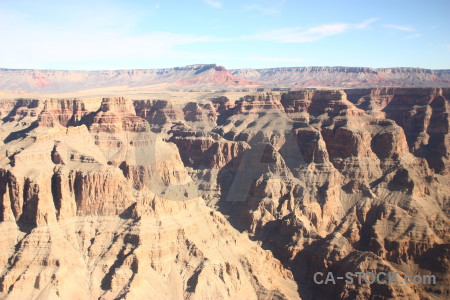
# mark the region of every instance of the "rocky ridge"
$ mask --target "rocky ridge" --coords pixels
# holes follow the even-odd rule
[[[221,214],[207,207],[202,199],[191,190],[192,181],[184,167],[176,146],[163,140],[150,130],[148,122],[137,115],[130,100],[122,98],[104,98],[98,110],[80,114],[83,106],[76,100],[70,102],[50,100],[38,105],[28,101],[17,100],[2,122],[11,131],[2,147],[0,179],[0,230],[2,234],[1,250],[0,295],[8,299],[27,298],[47,299],[52,298],[122,298],[135,299],[158,297],[185,299],[223,298],[298,298],[296,285],[291,274],[271,254],[232,228]],[[72,126],[66,120],[79,120],[83,124]],[[21,113],[18,117],[16,112],[28,110],[37,113]],[[271,279],[265,276],[266,272],[272,273]]]
[[[448,115],[450,90],[443,88],[377,88],[370,89],[324,90],[302,89],[296,91],[251,93],[233,103],[224,95],[201,103],[189,101],[180,110],[168,100],[131,100],[121,97],[104,99],[96,110],[80,99],[18,100],[1,102],[0,189],[0,230],[4,232],[0,259],[4,262],[0,275],[0,295],[7,297],[68,298],[82,290],[87,298],[135,298],[162,295],[172,298],[244,298],[383,299],[446,299],[449,295],[449,222],[450,204]],[[400,277],[409,274],[436,275],[437,284],[387,285],[317,285],[312,280],[314,272],[333,272],[336,276],[359,271],[370,272],[398,272]],[[77,279],[77,286],[69,283],[68,269]]]
[[[370,87],[384,87],[388,86],[401,87],[427,87],[434,86],[436,87],[449,86],[450,74],[450,70],[435,70],[416,68],[378,68],[356,67],[290,67],[285,68],[249,69],[231,70],[233,75],[258,82],[262,82],[268,84],[275,84],[276,86],[311,87],[336,87],[347,88]]]
[[[190,91],[221,90],[225,89],[254,90],[260,88],[291,88],[314,87],[334,88],[385,87],[450,87],[450,70],[435,70],[415,68],[381,68],[377,69],[364,67],[298,67],[284,68],[227,70],[225,67],[214,64],[199,64],[176,68],[88,71],[50,70],[16,69],[0,69],[0,90],[15,95],[22,93],[71,93],[89,90],[110,88],[117,87],[123,91],[139,87],[151,87],[158,90]]]

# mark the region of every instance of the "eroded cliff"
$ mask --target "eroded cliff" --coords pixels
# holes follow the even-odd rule
[[[81,99],[21,99],[1,103],[0,186],[0,229],[2,233],[0,292],[3,297],[71,298],[77,295],[83,298],[131,298],[154,297],[185,298],[245,298],[364,299],[368,298],[445,299],[450,295],[448,285],[450,189],[449,164],[449,90],[440,88],[416,89],[378,88],[350,90],[319,90],[307,89],[285,92],[265,92],[250,94],[235,101],[215,95],[201,101],[187,100],[181,107],[166,100],[132,100],[121,97],[105,98],[96,106]],[[436,275],[437,284],[387,285],[315,284],[312,277],[315,272],[342,274],[360,272],[398,272],[399,276],[410,274]]]

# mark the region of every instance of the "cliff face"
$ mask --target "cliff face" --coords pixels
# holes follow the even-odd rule
[[[65,126],[73,126],[80,125],[81,120],[88,112],[82,101],[78,99],[51,99],[46,101],[44,105],[44,109],[39,115],[38,121],[40,126],[47,127],[54,127],[58,125]]]
[[[121,97],[105,98],[96,106],[87,99],[20,99],[0,102],[1,123],[0,130],[0,263],[0,298],[146,298],[151,297],[184,298],[265,298],[364,299],[368,298],[445,299],[449,297],[449,223],[450,204],[448,115],[450,90],[441,88],[414,89],[379,88],[347,90],[304,90],[250,94],[235,101],[218,95],[200,102],[186,101],[181,107],[165,100],[132,100]],[[398,272],[398,276],[434,274],[437,284],[377,285],[314,284],[313,274],[332,272],[335,276],[359,272]],[[364,69],[345,72],[370,72]]]
[[[360,67],[299,67],[297,68],[277,68],[248,70],[244,69],[240,70],[232,70],[233,75],[251,80],[268,84],[302,87],[380,87],[385,86],[408,87],[436,87],[449,86],[449,70],[434,70],[414,68],[377,68],[379,69]]]
[[[11,132],[1,150],[0,187],[0,213],[1,251],[0,296],[8,298],[133,298],[181,298],[197,299],[222,297],[227,298],[299,298],[293,276],[271,254],[235,230],[220,213],[208,208],[196,192],[175,145],[164,141],[150,130],[150,123],[137,115],[132,102],[124,98],[104,98],[98,110],[85,112],[82,100],[48,100],[43,105],[28,101],[19,100],[10,105],[1,128],[16,128]],[[27,118],[32,116],[29,122],[22,123],[14,118]],[[71,126],[70,120],[79,121],[83,125]],[[25,113],[28,109],[35,113]]]
[[[235,76],[223,67],[213,64],[207,64],[205,65],[192,65],[188,66],[163,69],[116,70],[112,71],[81,71],[14,69],[0,69],[0,90],[5,91],[22,91],[44,93],[65,93],[91,89],[124,86],[133,87],[155,85],[166,85],[170,87],[177,87],[182,88],[192,86],[202,86],[206,85],[215,86],[251,86],[257,83]]]
[[[34,93],[71,93],[102,88],[105,93],[105,88],[120,87],[121,91],[125,85],[128,89],[151,86],[155,89],[190,90],[209,90],[234,89],[265,87],[287,87],[291,88],[306,87],[328,87],[343,88],[368,87],[450,87],[450,70],[434,70],[414,68],[382,68],[378,69],[363,67],[299,67],[285,68],[228,70],[224,67],[213,64],[205,64],[173,68],[159,69],[120,70],[100,71],[85,71],[0,69],[0,90],[10,92],[13,96],[23,92]]]
[[[238,165],[229,164],[214,172],[214,166],[191,163],[208,161],[208,155],[197,157],[203,146],[210,149],[207,143],[199,142],[199,137],[187,139],[189,130],[175,130],[173,140],[184,141],[176,143],[186,165],[194,169],[190,171],[199,183],[200,190],[209,203],[228,215],[233,226],[248,232],[294,271],[295,279],[306,289],[300,294],[317,296],[324,294],[326,299],[363,297],[397,298],[425,298],[427,292],[448,295],[447,283],[448,271],[440,273],[437,286],[394,286],[380,287],[315,285],[311,278],[315,272],[333,272],[339,276],[348,272],[389,270],[403,274],[411,272],[410,266],[423,263],[431,253],[447,247],[449,201],[446,195],[449,191],[446,137],[448,119],[446,89],[369,89],[364,90],[302,90],[290,92],[264,93],[243,97],[233,105],[224,107],[225,100],[213,100],[220,111],[214,132],[231,141],[245,143],[249,147],[237,156]],[[411,147],[416,141],[410,137],[421,136],[423,131],[432,133],[439,124],[440,142],[430,143],[422,137],[422,153]],[[421,111],[430,111],[429,120],[432,125],[411,127],[405,124],[416,124]],[[415,272],[429,274],[438,269],[419,267]],[[219,186],[205,185],[213,179]],[[436,143],[441,151],[439,156],[434,150]]]
[[[442,173],[448,173],[448,164],[446,161],[449,155],[448,150],[449,141],[448,132],[448,120],[449,106],[447,98],[449,93],[449,89],[402,89],[398,90],[392,89],[374,89],[372,90],[362,90],[348,91],[352,98],[352,100],[358,107],[363,107],[370,113],[375,115],[382,114],[386,118],[394,120],[404,130],[410,152],[414,153],[417,156],[425,158],[430,166],[435,172]]]

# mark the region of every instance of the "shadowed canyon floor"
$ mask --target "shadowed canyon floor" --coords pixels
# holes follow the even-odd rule
[[[134,299],[151,298],[198,299],[448,299],[450,295],[450,175],[450,138],[449,134],[450,88],[362,88],[343,89],[205,93],[173,93],[169,96],[145,98],[140,96],[99,98],[41,97],[0,100],[0,299]],[[317,271],[342,276],[347,272],[398,272],[398,278],[408,275],[435,275],[437,284],[345,284],[342,280],[332,284],[316,284],[312,278]],[[174,79],[192,84],[208,84],[211,77],[218,83],[249,86],[265,77],[264,72],[246,74],[214,67],[188,71],[214,75]]]

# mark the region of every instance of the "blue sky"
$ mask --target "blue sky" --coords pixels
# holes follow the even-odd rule
[[[216,0],[194,0],[190,1],[160,0],[88,1],[0,0],[0,67],[11,68],[68,69],[113,69],[173,67],[199,63],[216,63],[231,68],[257,68],[299,66],[356,66],[379,67],[416,67],[438,69],[450,68],[450,0],[296,0],[244,0],[238,1]]]

